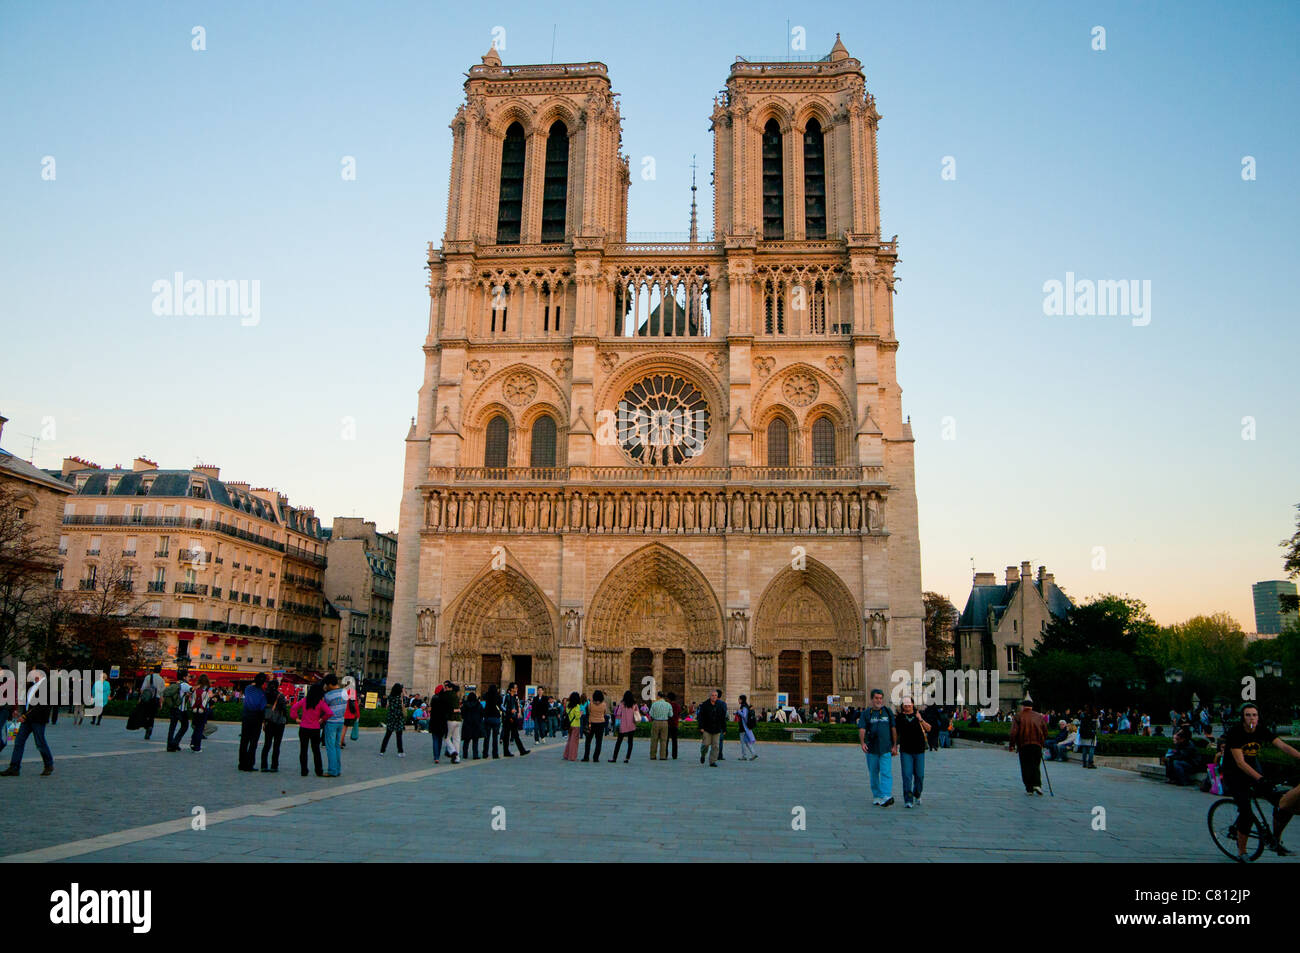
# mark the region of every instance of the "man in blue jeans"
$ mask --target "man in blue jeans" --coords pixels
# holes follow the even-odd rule
[[[53,774],[53,758],[45,738],[45,728],[49,720],[51,708],[48,692],[49,688],[44,672],[38,669],[33,671],[32,676],[35,680],[28,690],[25,702],[25,710],[20,719],[21,724],[14,743],[9,768],[0,774],[7,777],[18,776],[27,738],[32,736],[45,764],[41,777]]]
[[[874,688],[870,695],[870,706],[862,711],[858,724],[861,748],[866,755],[874,806],[891,806],[894,802],[892,795],[892,756],[898,752],[896,727],[892,710],[885,706],[883,692]]]
[[[263,687],[266,681],[266,673],[257,673],[252,684],[245,688],[238,761],[238,770],[246,772],[257,771],[255,760],[259,741],[261,737],[266,705],[266,696]]]
[[[333,710],[323,729],[323,733],[327,757],[326,777],[339,777],[341,773],[341,758],[340,745],[344,726],[343,721],[346,709],[346,691],[339,687],[339,679],[334,673],[328,673],[324,680],[325,694],[324,700]]]

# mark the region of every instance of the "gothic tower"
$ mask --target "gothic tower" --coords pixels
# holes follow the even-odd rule
[[[896,380],[893,289],[897,244],[880,236],[876,167],[877,114],[860,67],[837,38],[830,55],[816,62],[736,60],[714,108],[714,232],[701,238],[694,224],[679,243],[627,243],[628,160],[620,153],[622,119],[603,63],[504,66],[493,49],[467,74],[465,103],[456,113],[446,236],[428,255],[430,308],[423,384],[408,439],[389,678],[424,692],[446,678],[477,685],[518,681],[550,692],[671,690],[696,702],[713,685],[771,706],[782,693],[793,704],[824,704],[827,695],[863,701],[864,691],[924,657],[912,437]]]

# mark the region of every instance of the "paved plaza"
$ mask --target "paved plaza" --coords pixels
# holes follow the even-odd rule
[[[1019,783],[1016,758],[1004,750],[972,744],[929,754],[923,807],[904,810],[894,761],[896,805],[872,807],[864,756],[854,745],[759,744],[760,760],[742,764],[738,745],[727,744],[728,758],[715,769],[698,764],[698,744],[683,742],[678,762],[650,762],[648,741],[639,738],[629,764],[564,763],[559,742],[540,745],[530,757],[433,765],[429,735],[406,732],[407,757],[377,756],[381,733],[367,730],[343,752],[343,778],[300,777],[296,731],[288,732],[278,774],[243,774],[236,770],[237,725],[222,724],[200,753],[166,753],[162,723],[149,743],[118,719],[76,727],[65,717],[47,733],[57,761],[55,775],[41,779],[39,755],[29,746],[21,777],[0,779],[0,850],[3,860],[76,861],[446,860],[645,861],[1194,861],[1227,863],[1208,838],[1205,817],[1213,798],[1191,788],[1175,788],[1120,769],[1083,770],[1077,763],[1049,766],[1056,797],[1026,797]],[[204,808],[206,830],[191,829],[195,807]],[[1094,830],[1094,808],[1105,808],[1105,830]],[[802,808],[807,829],[795,830],[796,808]]]

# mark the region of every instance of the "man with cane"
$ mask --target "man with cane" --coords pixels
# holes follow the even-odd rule
[[[1046,727],[1041,717],[1034,712],[1031,699],[1027,697],[1022,701],[1022,710],[1012,722],[1009,747],[1012,752],[1018,751],[1022,781],[1027,795],[1035,795],[1042,796],[1040,770],[1042,762],[1042,749],[1046,736]]]

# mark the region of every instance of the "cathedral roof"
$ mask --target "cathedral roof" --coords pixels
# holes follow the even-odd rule
[[[840,34],[837,33],[835,42],[831,50],[829,58],[832,62],[849,58],[850,54],[840,38]]]

